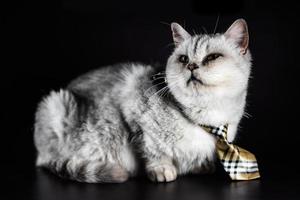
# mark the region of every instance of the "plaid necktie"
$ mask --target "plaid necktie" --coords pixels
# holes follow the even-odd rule
[[[248,151],[230,143],[227,140],[227,135],[228,125],[224,125],[219,127],[216,127],[204,125],[199,125],[205,130],[209,133],[214,134],[217,138],[217,142],[216,146],[217,150],[217,155],[221,162],[225,170],[229,175],[232,180],[249,180],[259,178],[260,176],[256,159],[254,155]]]

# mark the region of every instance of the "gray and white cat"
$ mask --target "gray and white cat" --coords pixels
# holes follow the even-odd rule
[[[251,64],[251,57],[248,48],[249,37],[246,22],[242,19],[237,19],[224,34],[207,34],[190,36],[177,22],[171,24],[175,46],[174,52],[169,58],[164,72],[157,73],[154,67],[141,64],[123,64],[99,69],[88,73],[74,80],[68,87],[57,92],[52,91],[39,105],[36,114],[34,139],[37,150],[37,158],[36,165],[47,168],[59,175],[74,180],[93,183],[100,182],[123,182],[137,173],[139,167],[143,166],[151,180],[159,182],[167,182],[175,180],[178,175],[189,173],[205,173],[213,170],[214,166],[215,144],[215,138],[199,126],[199,124],[217,126],[228,124],[228,141],[234,140],[239,122],[243,115]]]

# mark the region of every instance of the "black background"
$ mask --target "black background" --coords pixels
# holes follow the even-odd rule
[[[215,1],[180,0],[140,1],[61,0],[63,1],[12,2],[2,3],[1,8],[1,34],[1,101],[1,142],[1,181],[5,187],[1,187],[1,199],[81,199],[234,199],[297,199],[299,171],[299,124],[298,120],[299,88],[298,62],[299,56],[299,16],[300,6],[294,1]],[[77,76],[91,69],[110,64],[131,61],[138,61],[146,63],[165,63],[173,48],[170,28],[169,24],[174,21],[179,22],[191,33],[195,32],[200,33],[205,29],[212,34],[218,14],[220,19],[216,32],[224,32],[235,19],[243,17],[248,22],[250,37],[250,47],[253,57],[253,66],[252,77],[250,81],[247,111],[251,116],[242,120],[237,143],[256,154],[261,172],[262,178],[257,181],[232,183],[222,176],[191,176],[181,177],[175,182],[168,184],[152,184],[144,177],[139,177],[121,185],[81,184],[62,180],[34,167],[35,151],[32,138],[34,113],[37,103],[51,90],[66,86],[68,82]]]

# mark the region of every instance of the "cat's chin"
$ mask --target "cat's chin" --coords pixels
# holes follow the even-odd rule
[[[206,92],[210,90],[211,90],[216,87],[216,85],[210,84],[209,84],[205,82],[200,79],[194,77],[189,79],[188,79],[186,83],[186,85],[187,89],[192,90],[193,94],[195,93],[195,89],[197,93],[201,93],[201,91],[206,91]]]
[[[177,95],[179,95],[180,92],[181,94],[181,95],[192,99],[190,100],[197,98],[195,99],[201,98],[210,94],[214,96],[218,92],[220,88],[216,85],[212,85],[204,83],[200,83],[197,81],[191,81],[187,86],[179,91]]]
[[[198,85],[196,84],[204,85],[203,81],[201,79],[197,78],[196,77],[192,75],[187,81],[187,86],[190,84]]]

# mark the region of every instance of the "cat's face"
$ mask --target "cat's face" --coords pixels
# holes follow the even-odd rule
[[[240,19],[234,22],[230,28],[224,34],[206,35],[200,35],[190,36],[179,24],[173,23],[172,25],[173,37],[175,44],[175,49],[168,61],[166,69],[166,74],[168,85],[171,91],[179,100],[188,97],[191,101],[204,96],[202,95],[212,95],[220,97],[233,97],[243,92],[247,89],[247,85],[250,72],[251,60],[250,54],[248,50],[248,34],[246,22]]]

